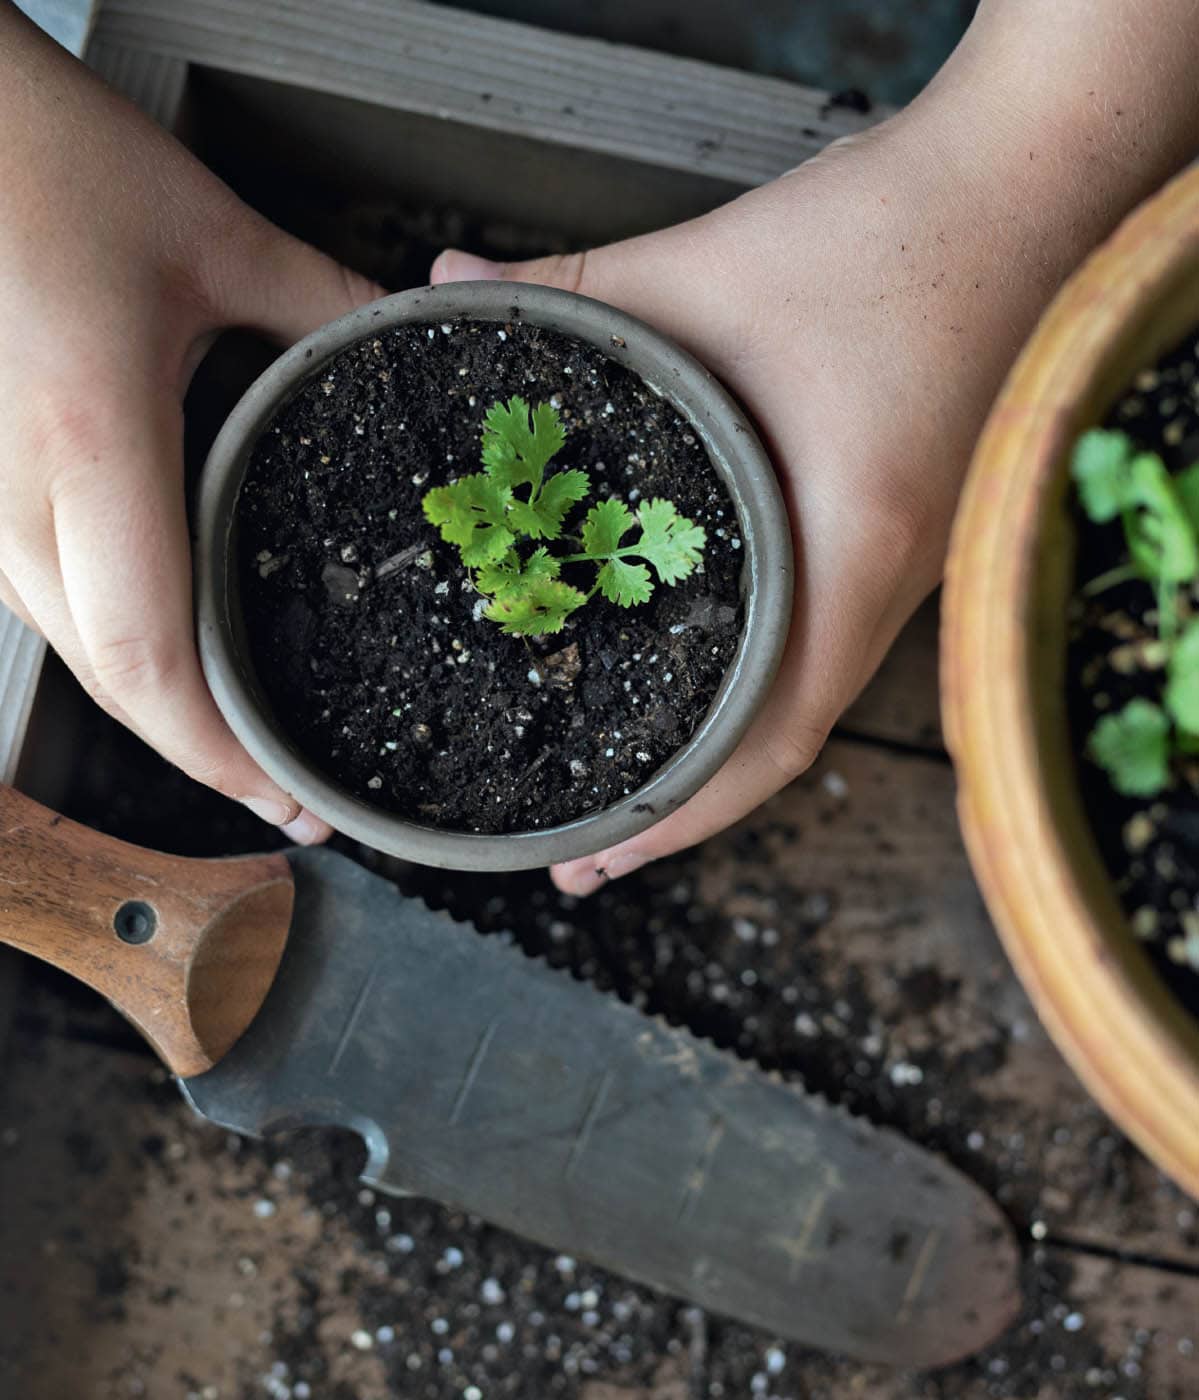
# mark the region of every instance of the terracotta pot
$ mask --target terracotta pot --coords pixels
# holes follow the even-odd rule
[[[974,869],[1011,958],[1058,1046],[1103,1107],[1158,1165],[1191,1193],[1199,1196],[1199,1026],[1172,997],[1133,936],[1103,865],[1081,801],[1067,725],[1065,696],[1066,604],[1073,587],[1075,537],[1068,506],[1068,458],[1078,432],[1099,423],[1140,371],[1199,327],[1199,173],[1198,169],[1181,176],[1132,215],[1062,289],[1014,368],[980,440],[951,543],[943,622],[942,681],[947,737],[960,780],[960,816]]]
[[[751,425],[730,395],[695,359],[644,323],[606,304],[552,288],[476,281],[403,292],[361,308],[313,333],[275,361],[245,394],[223,427],[206,463],[199,495],[196,599],[200,656],[214,697],[239,740],[282,788],[335,828],[381,851],[426,864],[458,869],[501,871],[533,868],[593,853],[637,834],[695,793],[730,756],[768,690],[786,642],[793,594],[793,559],[788,520],[773,469]],[[690,740],[639,788],[603,811],[557,827],[509,835],[474,835],[425,827],[372,806],[344,790],[299,752],[278,726],[254,674],[242,627],[236,561],[237,500],[253,446],[283,403],[348,345],[398,324],[453,321],[504,322],[516,316],[588,343],[641,376],[693,426],[735,507],[746,559],[740,580],[745,622],[736,652],[717,694]]]

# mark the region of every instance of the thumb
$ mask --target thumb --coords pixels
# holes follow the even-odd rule
[[[446,249],[433,262],[430,277],[432,285],[463,281],[498,280],[533,283],[555,287],[563,290],[595,296],[599,294],[592,284],[595,279],[586,252],[552,255],[521,262],[498,263],[458,249]]]
[[[494,262],[457,249],[445,249],[434,262],[430,274],[433,285],[457,281],[498,280],[540,284],[584,295],[620,308],[653,325],[711,364],[719,347],[702,343],[695,333],[696,324],[707,325],[705,317],[696,315],[697,282],[691,267],[687,225],[585,251],[551,255],[523,262]]]
[[[256,236],[241,242],[238,262],[220,281],[217,310],[224,324],[250,327],[283,344],[291,344],[322,325],[387,294],[383,286],[345,266],[310,245],[262,220]]]

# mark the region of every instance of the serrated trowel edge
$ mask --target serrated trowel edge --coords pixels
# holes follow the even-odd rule
[[[1001,1213],[977,1185],[924,1149],[657,1017],[648,1016],[499,938],[398,893],[392,885],[331,851],[289,852],[297,885],[296,924],[278,981],[254,1026],[217,1069],[182,1086],[199,1112],[253,1135],[312,1121],[354,1127],[368,1143],[366,1178],[381,1189],[428,1196],[782,1336],[872,1359],[925,1367],[946,1363],[982,1346],[1008,1323],[1018,1304],[1015,1242]]]

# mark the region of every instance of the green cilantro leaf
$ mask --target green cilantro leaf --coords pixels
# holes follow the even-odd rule
[[[475,573],[474,582],[477,589],[481,592],[489,595],[494,594],[509,586],[520,577],[521,565],[519,556],[515,548],[510,548],[504,555],[478,568]]]
[[[1071,463],[1071,475],[1077,486],[1081,502],[1089,518],[1097,523],[1112,521],[1124,511],[1128,503],[1129,470],[1133,455],[1133,445],[1125,433],[1095,428],[1081,435],[1075,446]]]
[[[565,443],[565,432],[557,411],[548,403],[539,404],[531,413],[527,402],[519,396],[513,396],[506,405],[498,402],[489,409],[483,422],[482,461],[488,474],[505,486],[530,485],[534,496],[540,492],[545,466]]]
[[[628,607],[648,601],[653,591],[653,583],[648,569],[644,564],[627,562],[623,559],[611,558],[601,567],[596,578],[597,587],[605,598],[624,607]]]
[[[1173,647],[1168,664],[1167,679],[1163,694],[1165,708],[1179,729],[1193,735],[1199,735],[1199,619],[1189,622]]]
[[[522,581],[520,587],[506,590],[495,597],[485,610],[485,616],[501,625],[501,629],[505,634],[534,636],[559,632],[570,614],[587,602],[587,595],[565,583],[555,579],[536,578]]]
[[[635,517],[624,503],[614,500],[601,501],[589,512],[582,529],[583,554],[571,557],[580,560],[619,562],[634,555],[652,565],[663,583],[672,584],[690,574],[699,562],[706,539],[704,529],[679,515],[672,502],[660,499],[642,503]],[[641,567],[637,574],[610,568],[605,565],[596,580],[605,596],[626,606],[646,601],[653,591],[648,571]],[[641,525],[641,535],[624,546],[620,542],[635,525]]]
[[[621,538],[634,526],[634,517],[628,507],[621,501],[614,499],[606,499],[595,504],[588,513],[581,530],[581,540],[586,558],[595,559],[611,555],[619,548]]]
[[[477,528],[470,544],[459,549],[462,561],[468,568],[481,566],[498,556],[502,556],[514,543],[514,535],[503,526],[485,526]]]
[[[690,575],[699,564],[706,541],[706,534],[702,527],[679,515],[673,503],[667,500],[656,499],[640,505],[637,516],[643,531],[635,552],[653,565],[663,583],[672,584]]]
[[[568,470],[551,476],[537,495],[532,496],[528,502],[514,500],[509,508],[509,518],[513,527],[535,539],[545,538],[555,539],[560,535],[564,518],[572,505],[585,498],[590,489],[590,480],[586,472],[579,470]]]
[[[1095,726],[1088,741],[1087,752],[1092,759],[1107,772],[1114,788],[1123,795],[1148,797],[1158,794],[1168,783],[1168,749],[1169,719],[1160,707],[1141,697],[1129,702],[1121,711],[1103,716]]]
[[[559,559],[551,555],[545,547],[539,547],[525,562],[522,572],[524,578],[534,580],[545,580],[558,578],[561,565]]]
[[[1196,463],[1173,477],[1174,485],[1187,517],[1193,528],[1199,534],[1199,463]]]
[[[1160,458],[1150,453],[1140,453],[1131,461],[1123,518],[1128,547],[1132,559],[1148,580],[1163,583],[1180,583],[1189,581],[1199,574],[1199,541],[1172,478]]]
[[[501,559],[477,569],[474,582],[481,593],[496,594],[520,585],[524,581],[535,581],[556,579],[560,571],[560,561],[549,553],[547,549],[540,547],[522,564],[516,549],[509,550]]]
[[[506,512],[512,493],[482,473],[458,479],[446,486],[431,489],[425,496],[422,503],[425,515],[438,528],[444,541],[458,546],[464,564],[473,567],[498,559],[514,544],[516,538],[506,525]]]

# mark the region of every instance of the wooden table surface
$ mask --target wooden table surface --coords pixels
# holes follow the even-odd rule
[[[949,1156],[1002,1201],[1026,1245],[1026,1310],[1009,1334],[977,1359],[935,1376],[898,1375],[781,1345],[419,1201],[378,1201],[355,1183],[356,1146],[337,1134],[246,1144],[192,1118],[143,1046],[104,1005],[51,973],[30,970],[23,981],[0,1081],[0,1396],[36,1400],[216,1400],[267,1395],[279,1400],[498,1400],[747,1400],[985,1400],[1186,1400],[1199,1394],[1199,1227],[1196,1205],[1163,1179],[1104,1119],[1048,1042],[996,942],[961,849],[936,704],[936,616],[923,608],[811,773],[706,847],[634,875],[581,905],[555,895],[542,876],[457,878],[396,867],[400,886],[514,933],[525,947],[686,1024]],[[746,185],[769,177],[859,119],[782,85],[676,64],[702,111],[694,120],[654,108],[656,87],[628,75],[629,55],[463,17],[448,85],[426,92],[452,10],[404,3],[408,29],[372,102],[402,106],[403,72],[419,113],[438,112],[556,140],[570,112],[570,163],[552,171],[617,181],[610,163],[611,90],[622,94],[622,119],[650,139],[661,170],[644,186],[690,200],[702,176]],[[246,76],[287,78],[273,102],[332,72],[356,98],[374,59],[329,38],[332,3],[271,7],[288,40],[288,73],[276,75],[276,46],[248,43],[237,4],[106,4],[91,61],[165,121],[175,119],[193,55],[212,141],[222,140],[236,181]],[[246,839],[244,822],[173,780],[100,720],[58,744],[88,757],[76,776],[70,813],[132,839],[156,843],[167,811],[197,853],[216,853]],[[484,75],[500,38],[543,103],[509,114],[459,76],[466,55]],[[31,666],[25,644],[1,646],[0,693],[26,695]],[[373,270],[309,207],[294,229]],[[554,108],[555,83],[591,74],[585,100]],[[775,114],[772,123],[741,120],[749,96]],[[603,214],[621,201],[589,196],[585,207]],[[211,82],[221,65],[244,79]]]
[[[962,853],[954,819],[952,774],[940,744],[935,688],[935,610],[919,613],[814,770],[725,836],[615,887],[589,906],[555,897],[541,877],[484,877],[455,897],[437,873],[400,872],[409,888],[503,910],[527,946],[545,928],[551,955],[684,1020],[949,1154],[1001,1199],[1027,1245],[1027,1310],[1015,1329],[980,1358],[937,1376],[901,1375],[799,1351],[625,1285],[423,1203],[376,1201],[354,1183],[354,1153],[340,1138],[245,1144],[193,1119],[149,1056],[108,1009],[47,973],[26,981],[0,1097],[0,1393],[33,1397],[199,1397],[568,1396],[584,1400],[684,1400],[738,1396],[975,1400],[991,1396],[1179,1400],[1199,1394],[1199,1233],[1195,1205],[1167,1182],[1106,1122],[1048,1042],[999,949]],[[673,982],[666,963],[690,969]]]

